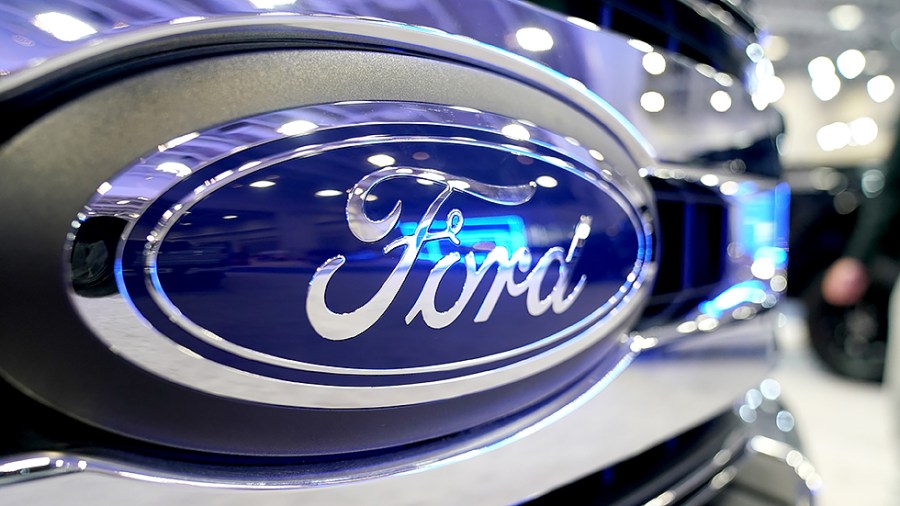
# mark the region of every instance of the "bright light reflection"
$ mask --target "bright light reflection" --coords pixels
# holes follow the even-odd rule
[[[108,191],[112,189],[112,185],[108,182],[104,182],[96,189],[97,193],[101,195],[105,195]]]
[[[837,69],[846,79],[852,79],[860,75],[866,67],[866,59],[862,52],[856,49],[849,49],[840,54],[836,60]]]
[[[530,134],[527,128],[520,124],[516,123],[511,123],[501,128],[501,133],[505,136],[511,139],[516,140],[522,141],[530,139]]]
[[[516,33],[516,39],[519,45],[524,49],[529,51],[538,52],[546,51],[552,48],[554,43],[553,39],[550,33],[542,28],[532,27],[520,28]]]
[[[300,135],[315,130],[319,125],[306,120],[295,120],[281,125],[277,130],[278,133],[289,136]]]
[[[892,78],[886,75],[879,75],[870,79],[867,83],[867,92],[871,99],[877,103],[881,103],[886,101],[893,95],[895,88],[895,84]]]
[[[535,183],[542,187],[547,188],[555,188],[558,184],[557,180],[550,176],[543,175],[536,178]]]
[[[711,187],[715,186],[719,184],[719,179],[717,175],[713,174],[705,174],[700,178],[700,182],[705,185]]]
[[[747,46],[746,51],[747,56],[754,62],[758,62],[765,56],[765,52],[763,48],[760,44],[756,43],[752,43]]]
[[[760,385],[760,390],[763,396],[767,399],[771,400],[775,400],[779,398],[781,394],[781,386],[776,380],[768,378],[770,379],[763,380]]]
[[[221,218],[225,220],[231,220],[236,219],[239,217],[236,215],[225,215]]]
[[[710,103],[713,109],[718,112],[726,112],[731,108],[732,104],[732,98],[726,91],[722,90],[718,90],[711,95],[710,99]]]
[[[249,184],[250,187],[257,188],[267,188],[276,185],[276,183],[272,181],[264,180],[260,180]]]
[[[759,80],[758,87],[758,93],[769,103],[773,103],[781,99],[784,94],[785,88],[783,80],[776,76],[771,76]]]
[[[789,432],[793,430],[795,426],[795,420],[792,414],[788,411],[782,410],[776,416],[776,425],[778,429],[784,432]]]
[[[38,457],[36,458],[32,458],[15,461],[0,465],[0,473],[6,474],[7,473],[13,473],[36,467],[46,467],[50,465],[51,458],[47,457]]]
[[[642,58],[642,64],[644,69],[651,75],[661,75],[666,69],[666,61],[663,55],[654,51],[645,54]]]
[[[683,334],[688,334],[697,331],[697,326],[696,322],[692,321],[685,321],[676,327],[676,331]]]
[[[647,53],[653,51],[653,47],[650,44],[638,39],[629,39],[628,44],[639,51]]]
[[[599,31],[600,27],[596,24],[587,20],[577,17],[571,16],[566,19],[573,24],[594,31]]]
[[[179,162],[164,162],[159,164],[156,168],[157,171],[173,174],[179,177],[185,177],[191,174],[192,172],[191,168],[184,164]]]
[[[342,195],[344,192],[340,190],[330,189],[326,189],[324,190],[319,190],[313,194],[317,197],[334,197]]]
[[[825,76],[832,75],[835,73],[835,67],[830,58],[823,56],[819,56],[810,61],[808,65],[808,72],[811,78],[814,79]]]
[[[384,167],[392,165],[396,163],[396,160],[392,157],[386,154],[376,154],[368,157],[367,161],[373,165],[380,167]]]
[[[603,161],[605,158],[603,154],[598,151],[594,149],[589,149],[589,153],[592,157],[598,161]]]
[[[734,181],[727,181],[721,184],[719,189],[722,194],[728,196],[733,195],[737,193],[739,189],[739,184]]]
[[[296,0],[249,0],[251,4],[257,8],[262,9],[273,9],[278,7],[282,7],[294,4]]]
[[[857,29],[862,23],[864,19],[864,13],[857,5],[849,4],[835,6],[828,13],[828,18],[832,25],[839,31],[851,31]]]
[[[841,122],[836,122],[822,127],[817,131],[816,138],[819,145],[822,150],[827,152],[837,150],[846,147],[851,142],[851,131],[848,124]]]
[[[192,132],[179,137],[177,137],[163,144],[158,146],[158,150],[162,152],[185,143],[196,138],[200,135],[198,132]]]
[[[771,279],[777,273],[775,262],[770,258],[760,258],[755,260],[751,265],[751,272],[756,278],[767,280]]]
[[[661,93],[653,91],[643,93],[640,99],[640,104],[642,108],[649,112],[654,113],[662,111],[665,106],[665,99]]]
[[[96,33],[98,33],[94,28],[82,21],[69,15],[57,12],[38,13],[33,20],[34,26],[48,33],[59,40],[67,42],[75,41]]]
[[[829,75],[825,75],[813,79],[811,83],[814,95],[822,101],[828,101],[832,99],[840,92],[841,86],[840,78],[834,74]]]
[[[878,125],[872,118],[866,117],[862,117],[850,122],[849,126],[851,135],[851,145],[860,146],[864,146],[873,142],[878,137]]]

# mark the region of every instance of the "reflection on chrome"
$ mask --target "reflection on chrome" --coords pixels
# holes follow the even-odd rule
[[[38,14],[34,17],[33,22],[34,26],[48,33],[59,40],[66,42],[73,42],[97,33],[95,29],[83,21],[72,16],[58,12],[47,12]]]
[[[284,124],[277,128],[277,132],[287,136],[295,136],[311,132],[319,127],[318,125],[312,122],[305,120],[296,120]]]
[[[398,169],[388,168],[373,172],[359,181],[350,193],[347,205],[348,226],[355,237],[365,242],[378,242],[397,226],[403,204],[399,200],[385,218],[374,220],[368,217],[363,204],[375,186],[390,179],[409,177],[439,182],[446,186],[432,202],[411,234],[402,236],[384,247],[384,254],[403,246],[402,256],[377,293],[359,308],[349,313],[335,313],[328,308],[325,295],[329,281],[346,261],[344,255],[329,259],[317,269],[310,283],[306,304],[310,322],[318,334],[327,339],[338,341],[356,337],[376,323],[394,300],[424,246],[431,241],[448,240],[457,246],[465,221],[462,211],[453,208],[446,216],[444,231],[431,232],[431,228],[442,205],[455,191],[465,193],[486,201],[505,206],[517,206],[529,201],[535,193],[535,185],[496,186],[434,170],[406,167],[410,172],[398,173]],[[559,246],[551,248],[531,267],[531,251],[526,247],[517,248],[512,254],[503,246],[495,246],[478,266],[474,251],[463,257],[455,250],[441,257],[431,270],[417,299],[404,319],[408,326],[419,314],[428,327],[443,329],[458,318],[493,265],[497,264],[497,274],[474,319],[475,323],[488,321],[503,291],[514,297],[526,294],[526,307],[531,316],[538,316],[551,309],[558,314],[568,310],[583,290],[586,279],[583,275],[571,289],[571,270],[585,239],[589,235],[591,218],[583,216],[576,228],[568,254]],[[435,306],[436,294],[446,272],[461,260],[465,261],[466,275],[459,299],[447,311],[440,311]],[[555,262],[558,266],[558,278],[549,295],[541,299],[541,285],[549,269]],[[528,275],[522,282],[515,281],[514,275],[517,270]]]
[[[163,152],[167,150],[175,147],[196,138],[200,135],[199,132],[193,132],[175,138],[165,143],[158,146],[159,152]]]
[[[164,162],[159,164],[156,168],[156,170],[161,172],[168,173],[172,174],[178,177],[186,177],[192,173],[192,169],[186,165],[182,163],[178,162]]]
[[[501,133],[507,137],[514,140],[521,140],[519,141],[529,140],[531,136],[527,128],[520,124],[516,123],[511,123],[501,128]]]
[[[266,180],[259,180],[261,181],[256,181],[249,184],[250,187],[257,188],[268,188],[276,185],[276,183],[272,181]]]
[[[515,36],[518,43],[522,48],[529,51],[538,52],[548,51],[553,47],[554,43],[552,35],[547,31],[541,28],[533,27],[526,27],[518,30]]]
[[[325,189],[314,192],[315,197],[334,197],[343,195],[344,193],[343,191],[334,189]]]
[[[396,160],[392,157],[386,154],[377,154],[371,156],[367,158],[367,161],[373,165],[380,167],[384,167],[392,165],[396,163]]]

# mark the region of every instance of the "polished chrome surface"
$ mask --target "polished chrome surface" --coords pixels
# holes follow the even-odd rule
[[[439,0],[420,5],[378,1],[304,1],[265,3],[220,0],[215,2],[118,2],[102,5],[69,4],[61,1],[41,4],[42,8],[1,6],[9,15],[4,26],[11,37],[0,37],[0,98],[16,96],[16,89],[41,80],[74,64],[153,40],[166,41],[189,35],[244,30],[264,40],[267,32],[276,31],[281,36],[310,41],[356,42],[416,51],[465,59],[471,65],[503,67],[511,52],[532,67],[543,65],[557,72],[555,81],[567,82],[571,87],[599,95],[639,130],[663,160],[690,161],[712,153],[744,148],[781,132],[780,116],[769,108],[756,85],[770,73],[771,62],[747,58],[745,75],[726,74],[638,40],[629,40],[585,20],[556,15],[522,2],[504,2],[501,7],[472,0]],[[465,41],[469,47],[482,46],[475,52],[458,49]],[[573,47],[588,48],[582,52],[572,52]],[[492,45],[493,56],[483,52]]]

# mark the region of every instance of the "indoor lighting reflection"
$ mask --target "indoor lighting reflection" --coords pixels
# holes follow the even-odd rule
[[[705,314],[717,318],[727,311],[746,303],[762,303],[766,296],[765,285],[761,282],[757,280],[750,280],[733,285],[715,297],[710,300],[700,304],[699,309]]]
[[[162,152],[180,145],[199,137],[199,132],[193,132],[175,138],[163,144],[158,146],[158,151]]]
[[[257,188],[267,188],[276,185],[276,183],[272,181],[266,180],[260,180],[249,184],[250,187]]]
[[[886,75],[879,75],[870,79],[867,83],[867,92],[871,99],[877,103],[881,103],[886,101],[893,95],[895,88],[895,84],[892,78]]]
[[[182,163],[178,162],[164,162],[159,164],[156,168],[157,171],[173,174],[179,177],[186,177],[192,173],[192,169],[186,165]]]
[[[32,458],[9,462],[0,465],[0,473],[4,474],[9,473],[15,473],[38,467],[46,467],[50,465],[51,459],[48,457],[35,457],[37,458]]]
[[[723,195],[730,196],[736,194],[740,188],[738,183],[734,181],[726,181],[720,186],[719,190]]]
[[[525,127],[520,124],[516,123],[510,123],[502,128],[501,131],[502,134],[507,137],[514,140],[524,141],[530,139],[530,135],[529,131]]]
[[[542,28],[532,27],[520,28],[516,33],[516,40],[521,47],[526,50],[536,52],[541,52],[549,50],[553,47],[554,43],[553,39],[550,33]]]
[[[295,120],[281,125],[276,131],[281,134],[289,136],[299,135],[310,132],[318,128],[318,125],[306,120]]]
[[[33,20],[34,26],[48,33],[59,40],[66,42],[70,42],[75,41],[96,33],[98,33],[94,28],[82,21],[72,16],[57,12],[38,13]]]
[[[282,7],[294,4],[296,0],[249,0],[251,4],[257,8],[262,9],[273,9],[278,7]]]
[[[710,103],[713,109],[718,112],[726,112],[731,108],[732,104],[732,99],[730,95],[726,91],[722,90],[718,90],[711,95],[710,99]]]
[[[823,101],[828,101],[832,99],[840,92],[841,86],[840,78],[835,74],[828,75],[823,75],[812,80],[811,86],[816,97]]]
[[[835,67],[830,58],[823,56],[819,56],[810,61],[807,67],[809,75],[812,79],[835,74]]]
[[[663,55],[654,51],[645,54],[642,58],[642,64],[647,73],[654,75],[659,75],[665,72],[666,68],[666,61]]]
[[[817,131],[816,138],[819,145],[822,150],[827,152],[841,149],[849,145],[851,138],[850,126],[842,122],[836,122],[822,127]]]
[[[640,99],[640,104],[642,108],[649,112],[654,113],[662,111],[665,106],[665,99],[661,93],[654,91],[653,91],[643,93]]]
[[[343,191],[332,189],[326,189],[324,190],[319,190],[313,194],[317,197],[334,197],[338,196],[343,195]]]
[[[641,40],[635,39],[630,39],[627,43],[631,46],[639,51],[647,53],[653,51],[653,47],[648,43]]]
[[[385,154],[376,154],[368,157],[367,160],[370,164],[380,167],[386,167],[392,165],[396,163],[395,159],[389,155]]]
[[[555,188],[558,184],[557,180],[550,176],[543,175],[536,178],[535,183],[540,186],[546,188]]]
[[[231,214],[233,215],[225,215],[221,218],[225,220],[231,220],[239,218],[237,217],[239,216],[235,215]]]
[[[878,125],[871,117],[862,117],[850,122],[849,126],[851,136],[850,145],[859,146],[864,146],[873,142],[878,137]]]
[[[97,188],[96,192],[101,195],[105,195],[108,191],[112,189],[112,185],[108,182],[104,182]]]
[[[856,5],[848,4],[834,6],[828,13],[829,20],[834,28],[840,31],[851,31],[857,29],[862,23],[864,19],[863,11]]]
[[[856,49],[848,49],[839,55],[836,61],[838,71],[847,79],[852,79],[860,75],[866,67],[866,59],[862,52]]]
[[[584,28],[594,31],[599,31],[600,27],[596,24],[587,20],[577,17],[571,16],[566,19],[571,23]]]

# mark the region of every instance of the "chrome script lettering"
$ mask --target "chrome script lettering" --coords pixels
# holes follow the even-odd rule
[[[337,341],[353,338],[374,325],[384,314],[397,295],[424,245],[428,242],[446,240],[456,245],[461,244],[457,236],[466,221],[460,209],[453,209],[446,214],[446,229],[434,232],[430,229],[442,205],[453,192],[465,193],[498,205],[515,206],[529,201],[535,193],[535,185],[496,186],[430,169],[386,167],[367,175],[354,186],[349,195],[346,210],[349,228],[356,238],[369,243],[383,239],[398,224],[402,204],[399,200],[385,218],[373,221],[365,214],[364,203],[369,193],[376,185],[388,179],[409,177],[429,180],[444,187],[420,219],[413,233],[394,240],[383,249],[385,254],[403,246],[400,259],[381,287],[369,301],[350,313],[334,313],[325,303],[325,293],[329,282],[336,272],[346,261],[345,257],[337,256],[328,260],[317,269],[310,283],[306,304],[306,310],[313,328],[324,338]],[[494,247],[478,267],[474,253],[470,252],[463,257],[455,251],[444,256],[432,268],[418,298],[404,319],[409,325],[419,314],[430,328],[444,328],[459,317],[490,268],[497,264],[497,274],[475,317],[474,322],[483,322],[489,319],[503,291],[514,297],[526,294],[526,307],[530,315],[538,316],[551,309],[558,314],[568,310],[583,290],[586,279],[583,275],[569,292],[571,273],[578,253],[590,229],[591,217],[582,217],[567,253],[562,247],[554,247],[545,252],[531,269],[532,254],[527,247],[521,247],[511,253],[503,246]],[[450,309],[442,311],[435,308],[435,295],[446,272],[462,259],[465,266],[465,280],[459,297]],[[540,290],[547,273],[555,263],[558,270],[558,277],[549,294],[542,298]],[[514,275],[517,270],[526,277],[517,283]]]

